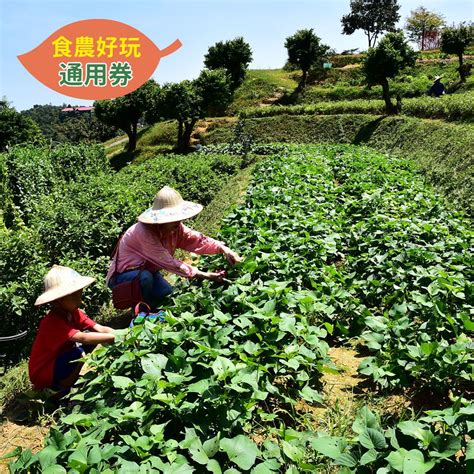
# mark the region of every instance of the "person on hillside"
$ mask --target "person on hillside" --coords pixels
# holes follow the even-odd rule
[[[94,278],[82,276],[72,269],[64,266],[54,265],[44,278],[44,291],[35,302],[36,307],[51,302],[52,308],[42,320],[32,347],[29,363],[29,378],[36,389],[40,390],[48,388],[59,392],[59,396],[65,395],[78,379],[83,363],[77,360],[93,349],[97,344],[114,342],[115,337],[112,328],[100,325],[91,320],[80,308],[83,289],[95,281]]]
[[[107,285],[111,288],[121,283],[139,278],[142,298],[152,309],[156,309],[159,301],[172,292],[173,288],[160,273],[162,269],[186,278],[195,278],[222,281],[223,272],[205,272],[173,257],[177,247],[197,254],[223,254],[231,266],[243,260],[240,256],[229,248],[222,242],[215,240],[185,226],[182,221],[194,217],[203,210],[202,205],[183,200],[180,194],[171,187],[165,186],[155,195],[153,206],[142,213],[138,218],[138,222],[131,226],[122,236],[118,244],[107,275]]]
[[[441,81],[442,76],[436,76],[433,83],[428,92],[428,95],[431,96],[440,97],[440,96],[445,94],[446,90],[444,85]]]

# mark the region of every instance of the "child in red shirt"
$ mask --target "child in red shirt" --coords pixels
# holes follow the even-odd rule
[[[112,328],[94,323],[80,308],[83,288],[95,281],[92,277],[84,277],[68,267],[54,265],[44,278],[45,292],[36,300],[35,305],[52,303],[52,309],[41,322],[32,349],[29,362],[29,372],[30,380],[37,389],[49,388],[55,390],[67,392],[77,380],[83,364],[77,360],[86,353],[91,351],[97,344],[113,342],[115,337]]]

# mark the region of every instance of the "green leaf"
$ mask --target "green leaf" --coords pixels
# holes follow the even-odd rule
[[[344,451],[347,445],[345,438],[339,437],[335,437],[324,436],[320,437],[311,439],[311,444],[314,449],[319,453],[324,455],[334,460],[340,456]]]
[[[279,471],[280,467],[281,467],[280,463],[276,460],[275,459],[265,460],[264,462],[259,464],[252,469],[251,474],[271,474]]]
[[[376,417],[370,410],[367,406],[364,406],[359,412],[352,426],[353,431],[358,434],[360,434],[367,428],[374,428],[372,429],[380,428]]]
[[[423,442],[425,446],[428,446],[434,438],[434,434],[430,430],[424,429],[425,426],[419,422],[413,421],[406,421],[404,422],[400,422],[396,427],[404,434],[413,437]]]
[[[221,468],[217,460],[211,459],[206,466],[208,471],[214,474],[221,474],[222,472]]]
[[[295,462],[299,462],[303,457],[304,455],[304,451],[298,447],[284,440],[281,441],[283,451],[286,456],[290,459]]]
[[[134,385],[134,383],[130,378],[123,376],[111,376],[114,387],[122,389],[127,388],[128,388]]]
[[[97,464],[101,462],[102,458],[101,450],[99,446],[97,445],[93,445],[88,454],[88,464],[91,465]]]
[[[323,398],[318,392],[307,385],[301,390],[300,394],[303,399],[309,402],[312,402],[323,403]]]
[[[250,469],[254,464],[259,451],[256,445],[247,437],[243,435],[239,435],[233,438],[223,438],[220,442],[220,449],[226,453],[231,461],[235,463],[239,467],[245,470]]]
[[[358,461],[357,460],[352,454],[348,453],[343,453],[334,460],[335,464],[342,466],[350,467],[354,467],[356,466]]]
[[[56,448],[50,445],[51,446],[47,446],[37,454],[37,456],[40,462],[41,467],[44,469],[56,463],[56,459],[60,453]]]
[[[52,466],[48,466],[46,469],[42,470],[42,474],[66,474],[67,472],[65,468],[59,465],[50,465]]]
[[[372,428],[366,428],[358,437],[360,444],[364,447],[368,449],[372,449],[381,450],[387,447],[384,435],[380,432]]]
[[[424,457],[422,452],[414,449],[409,451],[402,448],[394,452],[390,453],[386,458],[392,468],[404,474],[422,474],[429,471],[435,465],[435,461],[425,462]]]
[[[73,469],[75,469],[82,474],[86,470],[88,466],[86,446],[76,450],[72,452],[68,459],[68,466]]]
[[[372,449],[371,449],[362,455],[362,456],[360,460],[360,465],[365,465],[370,464],[374,462],[378,459],[379,454],[376,450]]]

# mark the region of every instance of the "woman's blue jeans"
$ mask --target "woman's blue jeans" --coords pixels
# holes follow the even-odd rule
[[[109,283],[109,287],[112,288],[118,284],[133,280],[140,272],[140,286],[143,299],[152,309],[156,309],[159,302],[162,299],[173,292],[173,288],[165,279],[160,272],[155,272],[153,273],[147,270],[130,270],[113,276]]]

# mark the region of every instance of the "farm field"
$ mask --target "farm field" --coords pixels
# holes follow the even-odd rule
[[[283,472],[464,472],[473,462],[474,411],[468,401],[472,398],[473,233],[465,214],[455,211],[427,185],[412,161],[386,156],[369,148],[346,145],[270,145],[258,160],[243,203],[229,212],[221,225],[220,237],[245,255],[244,263],[229,272],[228,285],[181,283],[167,309],[166,322],[122,331],[118,343],[96,350],[87,362],[91,370],[85,374],[82,387],[74,394],[75,407],[49,432],[44,449],[35,455],[26,449],[11,466],[13,472],[177,472],[249,472],[260,473]],[[354,406],[344,421],[329,422],[337,409],[324,388],[328,375],[340,376],[342,368],[332,356],[335,350],[357,351],[360,361]],[[388,411],[385,400],[396,394],[407,409]],[[210,268],[219,268],[217,258],[207,258]],[[231,157],[218,162],[232,163]]]

